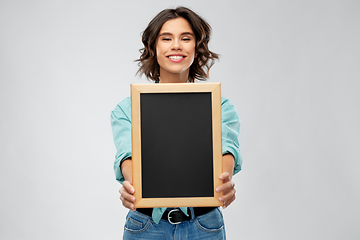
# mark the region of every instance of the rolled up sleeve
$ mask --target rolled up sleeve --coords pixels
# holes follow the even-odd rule
[[[111,124],[114,141],[117,152],[116,152],[114,164],[114,168],[116,180],[121,183],[125,180],[120,168],[121,163],[126,159],[132,156],[131,135],[131,107],[130,98],[126,98],[116,106],[116,107],[111,113]]]
[[[235,174],[241,170],[241,166],[243,160],[238,139],[240,130],[240,118],[239,118],[234,105],[226,98],[222,98],[221,108],[222,110],[222,147],[223,155],[229,153],[234,156],[235,162],[234,170],[233,174]]]

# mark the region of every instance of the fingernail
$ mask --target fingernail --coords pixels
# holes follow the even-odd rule
[[[223,202],[224,198],[220,197],[219,200],[221,202]]]
[[[219,192],[220,190],[220,188],[216,188],[216,192]]]
[[[135,197],[132,197],[131,200],[134,201],[135,201]]]

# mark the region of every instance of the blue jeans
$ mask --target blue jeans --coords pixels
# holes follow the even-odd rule
[[[141,240],[154,240],[152,239],[168,240],[172,239],[177,240],[195,240],[199,239],[214,240],[221,240],[226,239],[225,232],[224,223],[222,214],[218,208],[216,208],[208,213],[186,221],[181,222],[180,224],[174,225],[165,220],[160,220],[159,224],[157,224],[148,216],[136,211],[129,211],[125,223],[123,239],[126,240],[134,240],[132,239]],[[191,211],[193,213],[192,208]]]

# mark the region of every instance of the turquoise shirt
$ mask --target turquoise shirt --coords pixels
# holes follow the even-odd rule
[[[111,123],[115,146],[117,150],[114,165],[116,180],[122,183],[125,179],[121,172],[120,167],[121,162],[132,156],[131,137],[131,99],[128,97],[118,104],[111,114]],[[235,160],[234,175],[241,170],[242,158],[238,139],[240,127],[240,120],[236,112],[235,108],[228,99],[222,97],[221,100],[222,122],[222,148],[223,154],[229,153],[233,155]],[[154,222],[158,223],[167,208],[154,208],[152,215]],[[187,208],[182,206],[181,210],[187,215]]]

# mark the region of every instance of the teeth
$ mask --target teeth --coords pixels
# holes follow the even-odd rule
[[[183,56],[169,56],[170,59],[179,59],[183,58]]]

